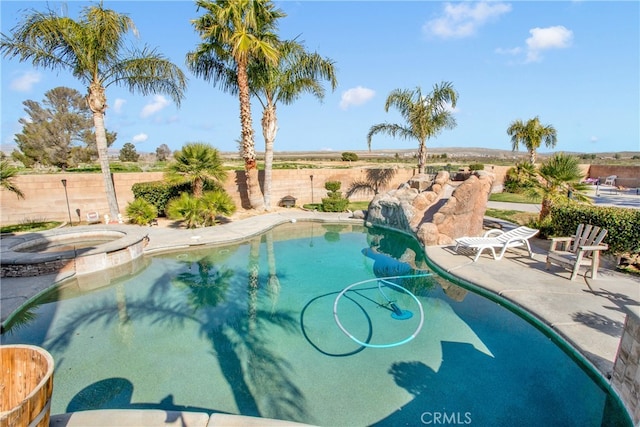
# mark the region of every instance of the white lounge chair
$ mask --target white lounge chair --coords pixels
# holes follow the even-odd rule
[[[534,257],[528,240],[539,232],[539,230],[521,226],[507,232],[497,229],[488,230],[482,237],[463,237],[456,239],[456,252],[463,248],[476,250],[476,254],[473,263],[478,260],[481,253],[486,249],[490,250],[495,260],[501,260],[507,249],[523,246],[527,248],[530,257]],[[499,249],[499,254],[496,254],[496,249]]]
[[[552,263],[559,265],[572,270],[570,280],[574,280],[577,275],[580,266],[585,265],[590,266],[591,274],[591,279],[597,279],[597,272],[599,265],[599,257],[600,251],[607,250],[609,245],[602,243],[602,242],[608,231],[597,226],[578,224],[575,236],[567,237],[552,238],[551,245],[546,260],[546,269],[549,270]]]

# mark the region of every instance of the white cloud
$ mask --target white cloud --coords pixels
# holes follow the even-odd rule
[[[132,138],[132,141],[135,145],[135,143],[139,143],[147,141],[148,137],[148,135],[144,133],[139,133]]]
[[[114,102],[114,104],[113,109],[116,114],[120,114],[124,105],[127,101],[121,98],[116,98]]]
[[[375,91],[373,90],[359,86],[354,88],[349,89],[342,94],[340,104],[340,108],[344,110],[348,109],[351,106],[358,106],[363,104],[367,102],[375,96]]]
[[[422,29],[425,34],[432,35],[443,38],[462,38],[474,35],[480,27],[489,22],[496,19],[502,15],[511,11],[511,5],[506,3],[481,1],[476,3],[462,3],[454,4],[445,2],[443,16],[430,20],[423,25]]]
[[[545,50],[554,49],[561,49],[570,47],[573,40],[573,32],[565,27],[563,26],[551,26],[553,27],[541,28],[537,27],[530,30],[531,37],[526,40],[528,50],[527,55],[527,62],[536,62],[542,60],[541,52]]]
[[[27,92],[31,90],[35,84],[41,82],[41,74],[37,72],[32,71],[28,71],[11,81],[10,85],[10,89],[20,92]]]
[[[151,102],[144,106],[140,114],[141,117],[144,118],[148,117],[160,111],[169,105],[170,103],[164,96],[160,95],[156,95]]]

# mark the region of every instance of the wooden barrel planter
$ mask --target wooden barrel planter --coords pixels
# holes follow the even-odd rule
[[[53,384],[54,361],[52,356],[45,350],[39,347],[28,345],[8,345],[0,347],[0,367],[1,371],[0,386],[0,427],[26,426],[33,427],[48,427],[50,420],[50,407]]]

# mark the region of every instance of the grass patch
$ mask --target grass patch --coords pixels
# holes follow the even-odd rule
[[[487,216],[504,220],[520,225],[528,225],[532,220],[536,220],[538,217],[537,213],[526,212],[514,210],[503,210],[499,209],[487,208],[485,214]]]
[[[503,202],[537,204],[541,203],[541,198],[537,197],[533,198],[527,195],[523,194],[502,192],[503,193],[492,193],[489,198],[489,201]]]
[[[350,211],[363,210],[367,210],[369,205],[369,201],[361,201],[357,202],[350,202],[347,207]],[[302,205],[303,209],[321,211],[322,207],[322,203],[312,203]]]
[[[4,226],[0,227],[0,233],[32,232],[43,231],[49,230],[57,227],[61,225],[61,222],[53,221],[31,221],[23,223],[12,225]]]

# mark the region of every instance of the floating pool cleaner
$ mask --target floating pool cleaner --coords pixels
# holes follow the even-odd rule
[[[419,277],[426,277],[431,275],[431,272],[422,274],[410,275],[371,279],[351,284],[342,290],[337,296],[334,302],[333,311],[334,319],[340,330],[352,340],[362,346],[372,348],[389,348],[402,345],[414,339],[423,327],[424,319],[424,311],[422,305],[417,297],[411,292],[399,285],[389,280],[392,279],[397,279]],[[387,297],[382,288],[383,283],[387,286],[394,287],[411,296],[418,306],[420,314],[420,319],[416,328],[412,334],[404,339],[393,343],[385,344],[371,344],[360,340],[354,336],[344,327],[340,321],[337,311],[339,300],[349,291],[356,286],[373,281],[378,281],[378,289],[388,303],[385,307],[392,311],[391,317],[398,320],[405,320],[411,318],[414,314],[410,311],[401,309],[392,301]]]

